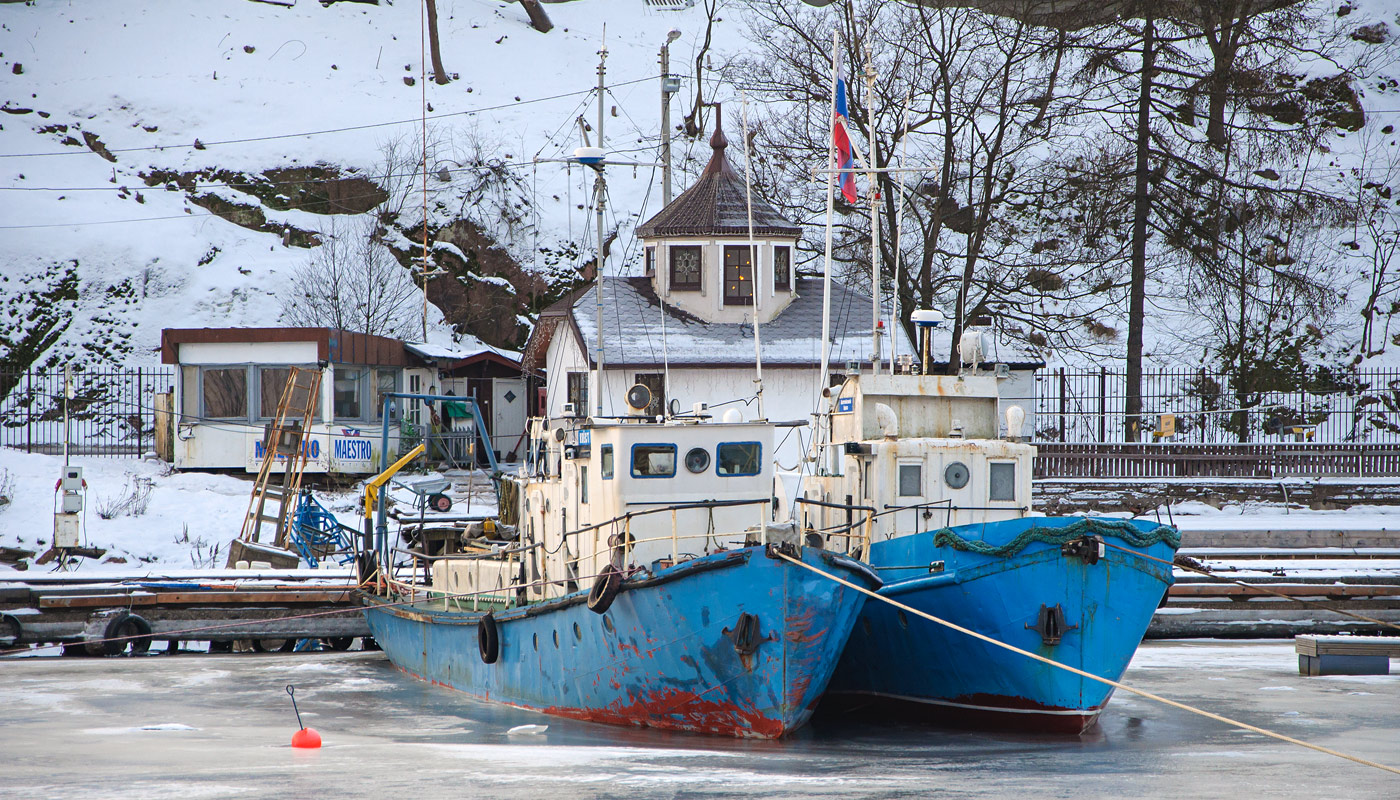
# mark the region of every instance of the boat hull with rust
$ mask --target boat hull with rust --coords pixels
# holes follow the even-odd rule
[[[494,663],[483,663],[477,636],[485,612],[445,610],[443,600],[411,604],[372,594],[364,594],[365,612],[373,637],[397,668],[411,675],[488,701],[570,718],[622,725],[760,738],[780,738],[805,724],[822,696],[865,600],[866,596],[779,557],[777,548],[758,546],[718,553],[627,578],[610,608],[602,616],[589,610],[586,592],[492,612],[498,633],[499,655]],[[810,564],[872,589],[880,580],[865,565],[822,551],[798,548],[789,552]]]

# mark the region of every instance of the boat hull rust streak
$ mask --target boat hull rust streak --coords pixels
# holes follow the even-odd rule
[[[1110,545],[1096,564],[1061,554],[1060,546],[1035,541],[1015,555],[999,557],[933,546],[933,531],[877,542],[870,556],[886,582],[880,593],[921,611],[1051,659],[1116,681],[1122,677],[1172,579],[1169,566],[1140,557],[1139,552],[1170,562],[1175,550],[1164,542],[1137,549],[1109,534],[1103,537]],[[835,706],[866,708],[955,726],[1079,734],[1093,724],[1112,694],[1112,687],[1000,648],[872,599],[865,609],[829,688]],[[1030,526],[1055,527],[1073,524],[1079,519],[1032,517],[953,528],[962,536],[997,543],[1009,541]],[[1061,606],[1067,628],[1058,644],[1047,644],[1035,628],[1041,607]],[[1158,527],[1145,521],[1133,521],[1143,531]],[[929,563],[944,562],[942,572],[930,572]]]
[[[629,580],[604,616],[587,610],[584,591],[551,602],[497,611],[500,657],[494,664],[482,663],[477,640],[479,613],[387,604],[382,598],[366,595],[366,616],[373,636],[397,668],[415,677],[464,692],[479,699],[570,718],[614,724],[757,738],[779,738],[801,727],[815,710],[864,603],[864,595],[766,553],[760,546],[702,557],[662,570],[649,578]],[[803,561],[873,589],[878,582],[868,570],[842,568],[843,560],[823,559],[820,551],[802,549]],[[741,655],[731,635],[744,612],[758,617],[757,649]]]

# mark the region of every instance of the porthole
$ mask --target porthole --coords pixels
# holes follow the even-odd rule
[[[556,649],[559,647],[559,637],[558,632],[556,629],[553,633],[553,642]]]
[[[705,472],[708,468],[710,463],[710,455],[707,449],[700,447],[695,447],[687,452],[684,463],[689,472],[697,474]]]
[[[907,629],[908,627],[908,620],[906,615],[903,610],[897,610],[897,616],[901,627]]]
[[[606,631],[610,633],[615,632],[614,625],[609,617],[605,615],[603,618],[603,625]]]
[[[862,628],[864,633],[867,637],[871,635],[872,631],[872,627],[869,618],[862,618]]]
[[[950,488],[955,489],[960,489],[966,486],[970,477],[970,472],[967,466],[961,462],[952,462],[945,468],[944,477],[945,481]]]
[[[573,625],[573,630],[576,640],[577,641],[581,641],[582,636],[581,631],[579,624],[576,621]]]
[[[532,642],[533,648],[537,653],[538,649],[538,634],[532,634]]]

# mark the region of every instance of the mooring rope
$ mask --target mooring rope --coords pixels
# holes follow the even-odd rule
[[[933,542],[936,547],[950,546],[957,550],[991,556],[1002,557],[1017,554],[1032,542],[1040,542],[1053,545],[1062,545],[1069,541],[1093,533],[1111,535],[1124,540],[1135,547],[1143,548],[1165,542],[1175,550],[1180,546],[1181,537],[1174,527],[1162,525],[1145,532],[1127,520],[1084,518],[1064,526],[1031,526],[1004,545],[993,545],[984,541],[966,539],[947,526],[935,532]]]
[[[1295,738],[1211,712],[1072,667],[1001,641],[922,611],[810,565],[783,552],[779,552],[778,556],[794,564],[823,576],[837,583],[920,617],[1007,650],[1115,688],[1195,714],[1292,744],[1399,775],[1400,769]]]
[[[1220,576],[1202,567],[1194,565],[1193,560],[1179,554],[1176,559],[1169,561],[1106,542],[1106,546],[1173,567],[1200,574],[1222,583],[1228,583],[1298,603],[1304,606],[1339,614],[1392,629],[1400,630],[1400,626],[1394,623],[1336,607],[1317,601],[1307,600],[1270,589],[1263,585],[1250,583]],[[1319,590],[1324,590],[1326,585],[1319,585]]]

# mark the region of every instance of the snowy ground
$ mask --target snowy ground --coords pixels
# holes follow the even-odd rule
[[[253,485],[249,476],[172,471],[162,462],[151,460],[75,457],[71,462],[82,467],[88,486],[84,524],[87,545],[108,550],[100,561],[82,560],[77,567],[79,571],[126,573],[145,565],[162,570],[219,567],[225,564],[228,542],[239,534]],[[11,504],[0,507],[0,547],[16,547],[44,553],[51,542],[56,499],[55,486],[64,464],[61,457],[25,453],[0,447],[0,484],[8,477],[13,486]],[[359,490],[354,488],[338,492],[317,492],[318,501],[333,512],[342,523],[359,529]],[[98,513],[131,491],[135,484],[149,482],[150,491],[144,514],[120,514],[106,520]],[[477,479],[470,513],[489,513],[495,510],[489,480]],[[393,489],[390,496],[402,504],[412,499],[403,489]],[[459,502],[453,513],[465,513],[467,507]],[[11,568],[0,564],[0,574]]]

